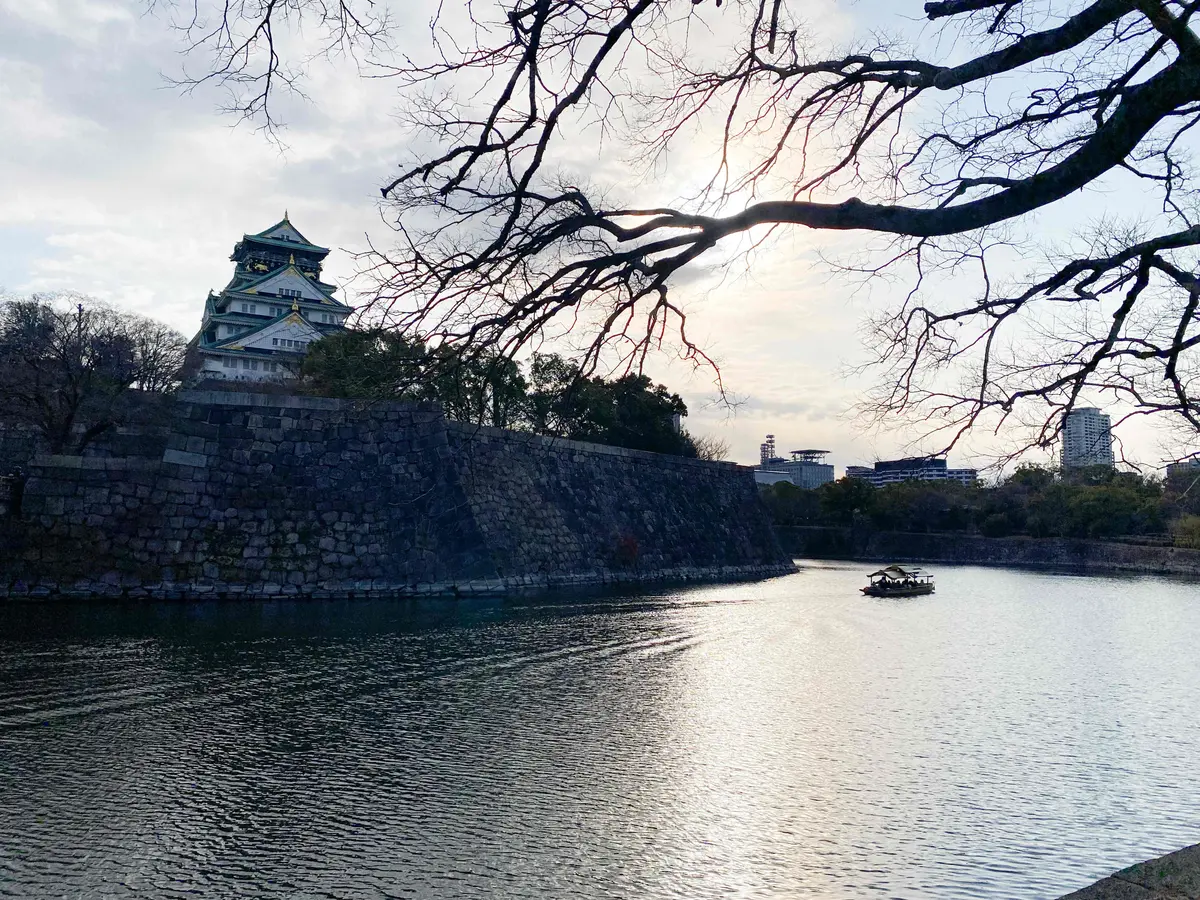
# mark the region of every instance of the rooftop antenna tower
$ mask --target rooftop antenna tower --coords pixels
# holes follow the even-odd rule
[[[767,434],[766,439],[760,446],[760,465],[766,465],[776,458],[776,453],[775,436],[772,434]]]

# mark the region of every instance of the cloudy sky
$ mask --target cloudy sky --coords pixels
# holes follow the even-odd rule
[[[205,292],[222,287],[230,276],[229,254],[242,233],[259,231],[278,220],[285,210],[311,240],[335,248],[326,270],[332,281],[345,285],[355,272],[352,253],[365,249],[368,236],[386,245],[390,233],[379,217],[378,190],[402,161],[406,137],[395,121],[396,87],[387,80],[361,78],[353,65],[316,63],[306,70],[307,101],[286,103],[285,150],[219,110],[224,97],[215,87],[184,93],[169,84],[184,64],[169,6],[148,10],[145,0],[0,0],[0,117],[6,138],[0,142],[0,288],[16,293],[60,289],[85,292],[165,321],[191,337],[198,328]],[[749,272],[740,269],[688,296],[692,331],[721,363],[726,388],[741,401],[735,411],[712,403],[712,377],[663,358],[653,372],[689,400],[691,430],[720,434],[730,442],[734,460],[753,462],[764,433],[776,433],[781,448],[829,448],[838,467],[920,449],[911,434],[864,432],[849,415],[865,384],[845,373],[863,355],[859,324],[883,299],[830,276],[817,251],[844,239],[793,231],[756,256]],[[887,2],[812,3],[815,16],[835,39],[869,25]],[[394,4],[397,50],[420,49],[427,41],[430,3]],[[1126,453],[1152,463],[1162,455],[1161,438],[1144,424],[1125,431]],[[951,457],[952,464],[967,464],[998,444],[978,438]]]

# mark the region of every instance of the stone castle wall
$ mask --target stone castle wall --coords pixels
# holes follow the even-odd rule
[[[1147,546],[1109,541],[1069,538],[1037,538],[1020,536],[996,538],[965,534],[936,534],[856,530],[841,527],[799,526],[778,529],[785,549],[797,557],[904,562],[927,562],[1031,567],[1049,569],[1146,574],[1172,574],[1200,577],[1200,550],[1178,547]]]
[[[144,456],[163,452],[170,429],[167,424],[173,412],[168,398],[131,389],[122,396],[119,407],[115,411],[118,421],[135,420],[143,423],[136,425],[118,425],[110,428],[91,440],[81,453],[86,457],[109,457]],[[34,457],[48,453],[46,442],[37,429],[27,423],[10,420],[0,408],[0,476],[26,468]],[[76,425],[72,432],[76,440],[84,431],[83,425]]]
[[[684,571],[705,567],[771,564],[780,559],[771,524],[762,507],[750,471],[734,464],[708,462],[451,422],[447,426],[450,447],[468,503],[500,573],[589,572],[608,570]]]
[[[0,477],[13,471],[25,468],[37,453],[44,451],[43,443],[37,432],[32,428],[24,425],[8,424],[0,422]]]
[[[148,434],[139,451],[124,456],[36,457],[28,464],[21,517],[0,523],[0,592],[16,595],[126,595],[135,596],[371,594],[492,591],[517,586],[667,578],[778,574],[792,567],[776,541],[748,470],[731,464],[709,463],[449,423],[435,405],[359,404],[320,398],[186,392],[165,434]]]

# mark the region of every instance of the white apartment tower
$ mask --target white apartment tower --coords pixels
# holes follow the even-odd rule
[[[1064,469],[1096,465],[1113,466],[1114,460],[1112,445],[1110,417],[1093,408],[1076,408],[1067,415],[1063,426],[1061,464]]]

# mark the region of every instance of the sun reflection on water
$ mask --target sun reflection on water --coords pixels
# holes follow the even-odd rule
[[[1196,840],[1200,827],[1200,661],[1200,593],[1196,585],[1157,579],[1078,578],[969,568],[939,570],[937,595],[905,601],[865,599],[856,592],[869,566],[813,564],[787,579],[619,596],[586,595],[462,601],[0,607],[0,896],[36,896],[52,889],[87,894],[471,897],[1054,897],[1125,864]]]

